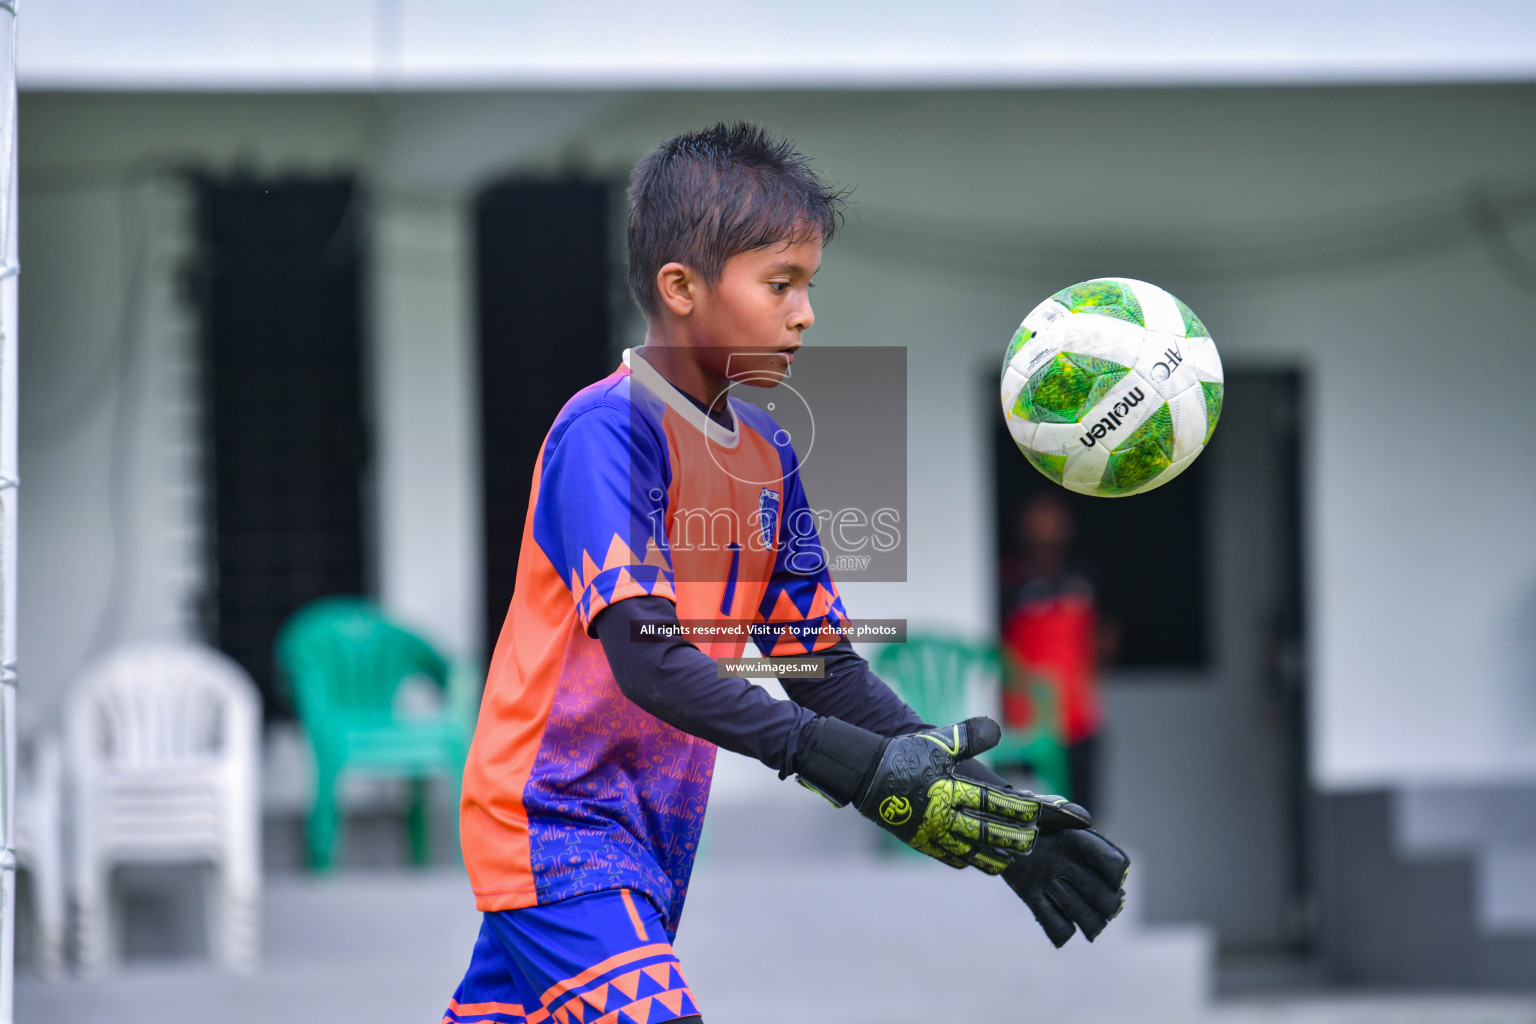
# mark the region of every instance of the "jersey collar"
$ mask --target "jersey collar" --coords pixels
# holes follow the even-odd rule
[[[688,397],[670,383],[641,355],[631,348],[623,350],[622,362],[630,371],[633,380],[646,388],[686,422],[705,435],[708,440],[725,448],[736,448],[740,438],[740,420],[728,398],[727,403],[734,426],[728,429],[711,418]]]

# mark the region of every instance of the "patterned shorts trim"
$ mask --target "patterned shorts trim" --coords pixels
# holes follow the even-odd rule
[[[468,971],[442,1017],[445,1024],[658,1024],[700,1013],[663,929],[659,912],[646,898],[625,888],[583,895],[541,907],[485,913]]]

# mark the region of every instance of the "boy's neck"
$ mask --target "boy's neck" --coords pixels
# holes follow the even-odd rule
[[[653,323],[649,328],[639,354],[669,383],[707,409],[729,388],[729,380],[706,369],[697,357],[699,349],[686,338],[680,338]]]

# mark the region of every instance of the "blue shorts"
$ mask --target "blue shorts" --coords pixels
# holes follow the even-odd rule
[[[644,896],[624,888],[582,895],[545,906],[485,913],[470,965],[443,1018],[443,1024],[644,1024],[657,1024],[699,1014],[656,909]]]

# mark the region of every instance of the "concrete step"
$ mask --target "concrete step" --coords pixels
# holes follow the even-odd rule
[[[1492,936],[1516,936],[1536,934],[1536,786],[1514,783],[1501,785],[1416,787],[1395,794],[1393,821],[1395,847],[1407,861],[1466,859],[1472,864],[1476,894],[1476,923],[1480,933]]]
[[[1050,946],[1027,910],[1000,880],[920,862],[847,861],[781,867],[716,865],[697,873],[676,947],[706,1018],[745,1024],[770,1024],[799,1019],[925,1024],[935,1019],[993,1021],[1036,1019],[1061,1022],[1116,1020],[1189,1021],[1202,1018],[1211,992],[1213,943],[1208,931],[1197,927],[1142,930],[1128,914],[1092,945],[1077,937],[1059,952]]]

